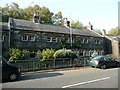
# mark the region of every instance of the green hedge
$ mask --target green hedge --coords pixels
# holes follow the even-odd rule
[[[27,50],[26,49],[22,50],[15,48],[11,48],[8,52],[9,57],[9,61],[20,60],[28,59],[30,55],[30,52]]]
[[[76,58],[76,55],[72,50],[68,49],[59,49],[61,50],[57,50],[54,55],[55,58]]]

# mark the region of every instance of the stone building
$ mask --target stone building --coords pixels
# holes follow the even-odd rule
[[[80,52],[80,55],[85,56],[89,56],[94,52],[92,51],[97,50],[100,55],[106,53],[105,51],[105,47],[104,38],[103,36],[98,34],[91,30],[87,29],[85,29],[69,28],[62,26],[50,25],[34,23],[31,21],[22,20],[10,18],[8,23],[0,23],[0,25],[2,28],[2,32],[0,41],[2,42],[2,49],[3,53],[9,49],[10,48],[14,48],[27,49],[31,51],[44,50],[42,49],[48,48],[52,48],[56,50],[58,49],[65,48],[70,48],[72,49]],[[72,34],[72,47],[71,44],[71,36]],[[71,35],[70,34],[71,32]]]
[[[106,39],[108,39],[111,42],[111,47],[108,48],[110,50],[111,49],[111,54],[114,58],[120,59],[120,36],[105,36]],[[111,48],[111,47],[113,47]],[[110,46],[110,45],[109,46]]]

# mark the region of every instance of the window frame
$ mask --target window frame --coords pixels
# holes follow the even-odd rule
[[[27,34],[23,34],[22,36],[21,34],[21,41],[28,41],[28,35]],[[24,40],[24,36],[26,36],[26,40]]]
[[[34,40],[35,42],[35,35],[29,35],[28,40],[33,42]],[[32,38],[30,38],[31,36]],[[32,37],[32,36],[33,36],[34,37]]]
[[[46,40],[48,42],[52,42],[52,37],[47,37]],[[48,40],[48,38],[49,38],[49,39]]]

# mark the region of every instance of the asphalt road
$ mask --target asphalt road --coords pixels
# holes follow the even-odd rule
[[[88,68],[84,69],[78,69],[74,70],[60,71],[51,72],[40,74],[38,74],[26,76],[22,76],[20,79],[20,80],[13,82],[6,82],[2,84],[2,88],[118,88],[118,68],[112,68],[104,70],[91,68]]]

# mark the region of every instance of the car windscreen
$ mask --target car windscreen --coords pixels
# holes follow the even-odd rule
[[[103,56],[97,56],[92,59],[96,60],[100,59],[100,60],[104,58]]]

